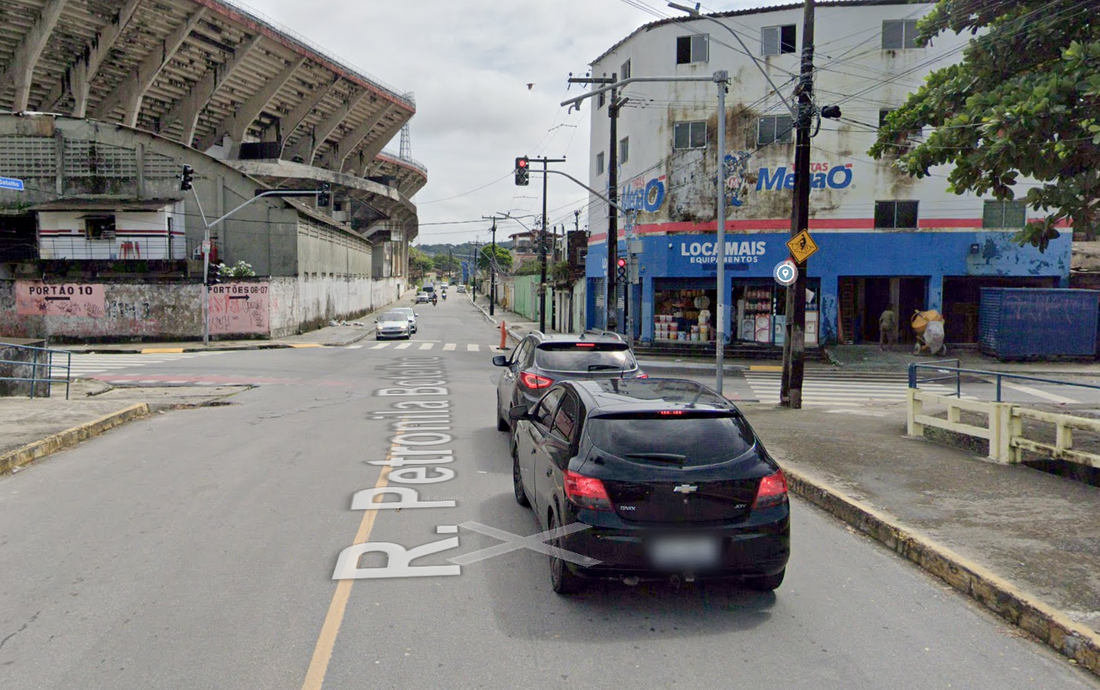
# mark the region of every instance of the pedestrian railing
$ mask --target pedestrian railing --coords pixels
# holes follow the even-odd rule
[[[1100,420],[1068,414],[1047,412],[1016,403],[1003,402],[1002,382],[1005,378],[1099,390],[1100,386],[1033,376],[959,368],[957,359],[955,367],[947,366],[945,361],[910,365],[907,419],[907,434],[912,437],[923,437],[927,426],[989,441],[989,459],[1014,464],[1021,462],[1024,452],[1028,451],[1054,459],[1100,468],[1100,455],[1074,448],[1073,430],[1081,430],[1100,435]],[[987,384],[995,378],[995,400],[964,399],[962,395],[963,376],[970,376]],[[1027,420],[1047,431],[1053,426],[1054,443],[1048,443],[1025,437]],[[954,381],[956,394],[943,395],[919,389],[920,383]],[[946,415],[942,417],[926,413],[926,404],[946,408]],[[978,415],[982,421],[978,423],[962,420],[963,411]],[[929,375],[921,377],[921,370],[930,371]]]
[[[30,398],[49,397],[54,384],[64,385],[66,399],[69,399],[71,376],[71,352],[31,346],[11,344],[0,342],[0,349],[14,351],[16,359],[0,359],[0,382],[9,382],[22,384]]]

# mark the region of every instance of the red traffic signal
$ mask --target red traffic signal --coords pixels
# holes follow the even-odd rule
[[[529,161],[525,158],[518,158],[516,164],[516,168],[522,168],[527,167]]]
[[[619,268],[625,268],[628,261],[624,258],[620,258],[617,260],[617,264]]]
[[[515,184],[518,186],[525,186],[529,184],[529,159],[525,156],[523,157],[516,157],[515,162]]]

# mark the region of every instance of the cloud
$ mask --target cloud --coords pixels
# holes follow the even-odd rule
[[[589,111],[568,113],[558,103],[581,92],[579,85],[567,90],[568,73],[583,77],[589,62],[645,23],[658,18],[635,7],[643,4],[662,17],[674,14],[661,0],[358,0],[250,0],[255,9],[319,47],[396,90],[415,93],[418,113],[411,122],[412,155],[429,168],[429,183],[414,199],[420,206],[421,242],[463,242],[486,230],[488,223],[461,225],[427,225],[475,219],[498,212],[541,212],[541,176],[533,174],[530,187],[514,187],[511,172],[516,155],[568,157],[561,169],[587,183],[589,146]],[[560,178],[551,178],[548,200],[550,222],[573,222],[573,210],[587,206],[587,192]],[[711,11],[772,3],[734,1],[703,8]],[[601,205],[593,213],[606,213]]]

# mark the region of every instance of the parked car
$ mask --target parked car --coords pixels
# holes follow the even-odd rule
[[[402,307],[392,309],[392,311],[403,313],[407,318],[409,322],[411,331],[414,334],[418,332],[418,325],[417,321],[419,315],[412,308]]]
[[[416,295],[415,302],[417,304],[424,303],[428,303],[431,301],[429,293],[424,292],[420,292]]]
[[[550,556],[550,583],[557,593],[576,592],[591,578],[608,578],[636,584],[643,579],[686,580],[713,577],[737,577],[753,589],[771,591],[782,584],[790,552],[790,513],[786,479],[738,408],[716,392],[693,381],[670,379],[566,381],[552,386],[534,406],[519,405],[508,412],[517,427],[512,442],[514,496],[519,504],[533,507],[544,530],[568,529],[552,540],[552,545],[572,553],[568,559]]]
[[[375,320],[376,326],[376,339],[381,340],[385,338],[403,338],[407,339],[411,337],[411,325],[406,315],[400,311],[391,310],[382,314]]]
[[[495,356],[493,364],[505,368],[498,383],[496,412],[498,430],[509,431],[508,411],[516,405],[525,404],[531,408],[554,382],[566,379],[626,378],[646,378],[627,343],[616,334],[587,332],[579,336],[572,335],[545,334],[535,331],[523,338],[509,357]]]

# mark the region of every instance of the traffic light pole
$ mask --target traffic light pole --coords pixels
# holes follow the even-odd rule
[[[814,0],[805,0],[801,76],[798,91],[798,110],[795,161],[794,165],[795,185],[790,233],[792,238],[808,228],[811,185],[810,171],[811,131],[813,108]],[[791,409],[801,409],[805,359],[805,326],[807,274],[807,262],[797,263],[798,269],[795,282],[787,288],[784,351],[780,404]]]
[[[537,293],[539,302],[539,332],[546,332],[546,316],[545,311],[547,267],[546,245],[547,227],[547,204],[548,164],[567,162],[563,159],[536,158],[531,161],[542,163],[543,179],[542,222],[539,234],[540,282]]]

